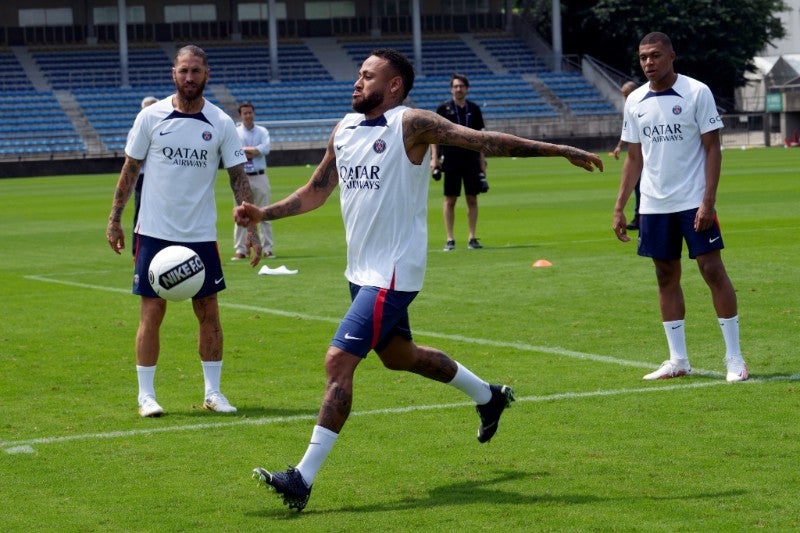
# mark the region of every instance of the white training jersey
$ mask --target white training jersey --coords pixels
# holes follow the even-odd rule
[[[171,96],[145,108],[137,115],[125,149],[126,154],[134,159],[147,161],[147,174],[143,185],[139,217],[135,231],[140,234],[171,241],[184,242],[216,241],[216,224],[217,214],[214,191],[217,173],[221,159],[226,169],[246,161],[241,142],[232,119],[219,108],[206,100],[200,113],[186,114],[174,110]]]
[[[339,177],[341,210],[346,232],[348,262],[345,275],[350,282],[363,286],[373,286],[408,292],[421,290],[426,267],[427,251],[427,202],[429,179],[429,152],[419,166],[408,159],[403,140],[402,116],[408,107],[400,106],[388,111],[377,119],[366,121],[363,114],[351,113],[343,118],[333,139]]]
[[[245,173],[252,173],[267,169],[266,156],[270,151],[271,147],[270,135],[267,128],[254,124],[253,128],[248,130],[243,124],[239,124],[236,128],[238,134],[244,146],[256,147],[261,154],[255,158],[246,160],[245,169]]]
[[[640,185],[640,203],[639,212],[643,214],[673,213],[700,207],[705,189],[705,166],[706,156],[701,143],[701,135],[723,127],[711,91],[705,84],[684,75],[678,75],[676,82],[670,89],[656,93],[649,90],[649,82],[638,88],[626,99],[621,139],[627,143],[640,143],[644,162]]]

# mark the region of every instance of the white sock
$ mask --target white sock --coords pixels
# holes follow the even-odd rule
[[[307,486],[311,486],[319,470],[329,454],[339,434],[315,424],[308,447],[304,456],[296,468],[300,473]]]
[[[670,355],[670,361],[684,363],[688,362],[688,357],[685,336],[685,327],[684,320],[676,320],[663,322],[664,329],[666,334]]]
[[[488,403],[491,399],[491,392],[489,384],[478,377],[462,365],[456,361],[457,369],[455,376],[448,384],[460,390],[468,395],[475,401],[477,405],[482,405]]]
[[[139,402],[144,397],[149,395],[155,398],[154,381],[154,377],[156,366],[144,366],[136,365],[139,391],[138,396]]]
[[[221,371],[222,361],[201,361],[204,376],[205,392],[205,397],[207,397],[213,392],[220,392],[220,387]]]
[[[726,347],[726,358],[741,358],[740,342],[739,337],[739,322],[738,315],[730,318],[717,318],[722,332]]]

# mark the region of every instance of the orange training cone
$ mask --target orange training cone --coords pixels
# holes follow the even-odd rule
[[[532,264],[532,267],[551,267],[552,263],[545,259],[539,259]]]

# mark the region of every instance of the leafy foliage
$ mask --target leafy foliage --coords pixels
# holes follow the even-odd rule
[[[565,53],[572,54],[588,53],[630,75],[641,78],[637,55],[638,43],[643,36],[652,31],[662,31],[671,37],[677,56],[675,65],[678,72],[697,78],[709,85],[715,95],[731,99],[734,88],[743,85],[745,73],[752,68],[751,60],[770,43],[785,36],[785,29],[776,14],[788,8],[782,0],[647,0],[640,2],[625,0],[562,0],[562,30]]]

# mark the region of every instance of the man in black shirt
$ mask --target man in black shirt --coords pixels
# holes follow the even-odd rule
[[[488,184],[485,177],[486,161],[482,153],[453,146],[442,146],[432,145],[431,167],[435,180],[444,173],[444,197],[443,210],[447,239],[443,250],[448,251],[455,249],[454,224],[454,212],[456,201],[461,194],[462,182],[466,199],[469,231],[468,249],[478,249],[483,248],[476,237],[478,210],[477,194],[488,191]],[[480,107],[473,102],[466,99],[469,88],[469,79],[465,76],[457,73],[452,75],[450,86],[452,98],[444,102],[437,108],[436,113],[455,123],[477,130],[483,130],[485,126]]]

